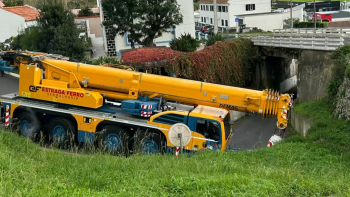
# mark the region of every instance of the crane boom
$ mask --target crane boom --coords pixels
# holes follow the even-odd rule
[[[292,100],[288,94],[279,94],[277,91],[267,90],[260,91],[229,86],[215,84],[183,79],[150,74],[96,66],[65,61],[52,59],[46,59],[41,62],[50,65],[55,65],[65,70],[73,72],[81,83],[88,78],[88,82],[85,88],[99,92],[104,93],[111,98],[124,100],[125,99],[137,99],[139,95],[158,96],[162,95],[162,98],[189,104],[194,105],[203,105],[244,112],[251,112],[260,114],[264,117],[276,117],[278,113],[282,115],[277,117],[279,122],[278,127],[285,128],[287,121],[283,116],[284,110],[289,110],[289,102]]]
[[[264,117],[277,117],[277,128],[284,129],[287,125],[288,120],[285,116],[291,105],[292,99],[289,94],[280,94],[276,91],[266,90],[261,91],[209,83],[177,78],[124,70],[114,68],[97,66],[44,57],[38,61],[31,61],[38,63],[40,68],[44,71],[45,75],[44,79],[40,83],[36,78],[36,84],[30,84],[37,86],[46,87],[44,92],[57,91],[52,88],[70,89],[78,92],[75,94],[88,94],[92,96],[86,103],[79,101],[74,102],[73,104],[92,108],[97,108],[103,105],[103,96],[108,99],[127,100],[138,99],[144,97],[152,98],[159,97],[163,99],[180,102],[192,105],[202,105],[238,111],[255,113],[260,114]],[[46,98],[38,93],[34,92],[32,97],[41,99]],[[20,86],[20,91],[25,92],[28,88],[28,83],[24,86]],[[62,98],[59,102],[72,104]],[[33,57],[38,54],[33,54],[27,53],[26,55]]]

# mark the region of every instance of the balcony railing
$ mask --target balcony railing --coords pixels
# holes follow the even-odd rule
[[[255,45],[260,46],[268,46],[288,48],[317,50],[330,51],[336,50],[339,46],[340,47],[346,44],[350,44],[350,29],[330,28],[326,28],[322,29],[278,29],[273,31],[273,34],[242,34],[238,37],[246,37],[251,38]]]

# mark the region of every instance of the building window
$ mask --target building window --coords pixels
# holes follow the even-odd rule
[[[206,23],[206,17],[204,17],[204,23]]]
[[[227,13],[228,11],[228,6],[224,6],[226,11]]]
[[[251,11],[255,10],[255,4],[246,4],[246,11]]]
[[[210,11],[214,11],[214,6],[212,4],[210,7]]]
[[[218,12],[222,12],[222,6],[218,6]]]
[[[204,22],[204,20],[202,16],[201,18],[201,22]]]
[[[200,10],[203,10],[203,5],[200,5]]]
[[[226,6],[222,6],[222,12],[226,12]]]
[[[213,18],[210,18],[210,24],[213,24]]]
[[[224,26],[224,20],[221,20],[221,26]]]
[[[225,20],[225,25],[227,28],[228,24],[228,20]]]
[[[209,11],[209,7],[210,6],[206,5],[206,11]]]

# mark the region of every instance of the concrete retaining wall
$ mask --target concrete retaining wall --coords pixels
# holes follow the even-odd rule
[[[311,127],[313,125],[313,121],[310,119],[302,115],[298,114],[297,114],[292,108],[291,113],[290,123],[294,130],[301,135],[305,137],[306,136],[308,131]]]
[[[332,71],[334,63],[330,58],[331,52],[319,51],[304,50],[301,54],[299,59],[298,74],[298,83],[297,87],[298,95],[298,100],[302,102],[306,102],[316,100],[323,98],[327,96],[327,88],[332,76]]]

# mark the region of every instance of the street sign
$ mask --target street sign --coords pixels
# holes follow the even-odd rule
[[[235,18],[235,22],[239,22],[239,18]]]

